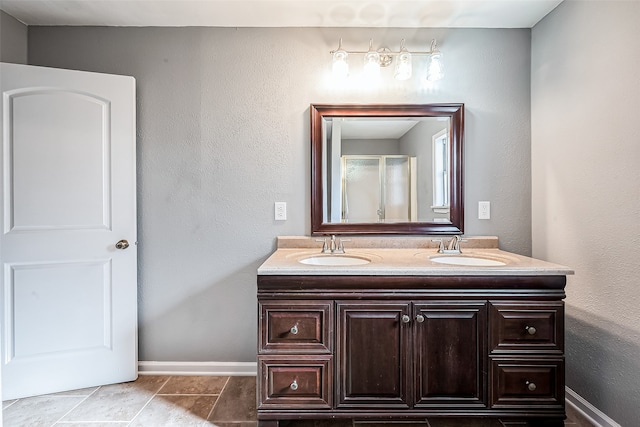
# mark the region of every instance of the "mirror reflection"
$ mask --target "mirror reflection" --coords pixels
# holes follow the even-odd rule
[[[333,223],[416,222],[449,222],[449,143],[450,117],[403,117],[391,118],[331,117],[322,120],[326,158],[323,164],[326,180],[327,198],[324,203],[323,222]]]
[[[462,154],[463,104],[431,104],[421,105],[311,105],[312,166],[312,233],[373,233],[428,234],[462,233],[463,212],[462,199]]]

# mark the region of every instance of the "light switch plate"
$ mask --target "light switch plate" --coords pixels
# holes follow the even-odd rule
[[[274,211],[275,216],[275,220],[286,220],[287,218],[286,206],[286,202],[275,202],[275,213]]]
[[[478,206],[478,219],[490,219],[490,202],[488,201],[479,201]]]

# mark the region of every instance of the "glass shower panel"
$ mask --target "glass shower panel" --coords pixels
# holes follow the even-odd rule
[[[385,222],[405,222],[410,220],[410,175],[409,158],[405,156],[400,157],[385,157],[384,184],[383,190],[384,194],[384,216]]]
[[[343,157],[343,207],[342,220],[345,222],[378,222],[382,216],[381,205],[381,179],[380,158],[355,158]]]

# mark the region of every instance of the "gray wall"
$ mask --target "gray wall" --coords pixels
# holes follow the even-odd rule
[[[28,40],[28,27],[5,12],[0,10],[0,62],[16,63],[23,64],[27,64]]]
[[[568,280],[566,306],[567,312],[566,323],[567,385],[623,426],[636,426],[640,415],[640,124],[638,113],[640,56],[640,2],[588,2],[566,1],[532,30],[532,147],[533,255],[571,266],[577,273]]]
[[[393,155],[402,154],[399,148],[399,144],[397,139],[373,139],[369,140],[357,139],[348,139],[350,140],[343,139],[341,145],[342,155],[364,155],[368,154],[375,155]]]
[[[502,248],[524,254],[530,254],[530,30],[420,29],[316,29],[29,27],[29,59],[31,64],[130,75],[137,79],[138,137],[139,271],[140,360],[169,361],[255,361],[256,346],[256,269],[275,248],[275,236],[310,234],[310,174],[309,103],[404,103],[465,102],[466,108],[466,209],[465,232],[469,235],[499,235]],[[341,36],[349,49],[364,49],[370,38],[383,41],[395,48],[404,37],[409,48],[425,50],[436,36],[447,61],[447,78],[431,89],[418,88],[417,79],[392,84],[369,91],[353,88],[337,91],[326,84],[331,62],[330,50],[335,49]],[[492,201],[492,220],[477,221],[477,200]],[[273,202],[288,202],[288,221],[274,222]]]
[[[418,201],[418,219],[424,221],[432,221],[436,218],[450,218],[449,214],[439,214],[434,212],[432,208],[433,202],[433,135],[447,128],[448,124],[432,119],[430,120],[422,121],[417,124],[401,138],[402,152],[412,156],[417,157],[418,164],[416,182],[417,180]]]

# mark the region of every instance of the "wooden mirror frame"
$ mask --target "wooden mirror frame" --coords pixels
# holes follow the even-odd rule
[[[311,161],[311,235],[326,234],[414,234],[427,235],[462,234],[464,220],[463,197],[463,145],[464,123],[464,104],[385,105],[381,104],[359,105],[354,104],[328,105],[310,104]],[[324,185],[322,174],[323,119],[332,117],[450,117],[450,223],[430,222],[359,223],[323,223],[323,201]]]

